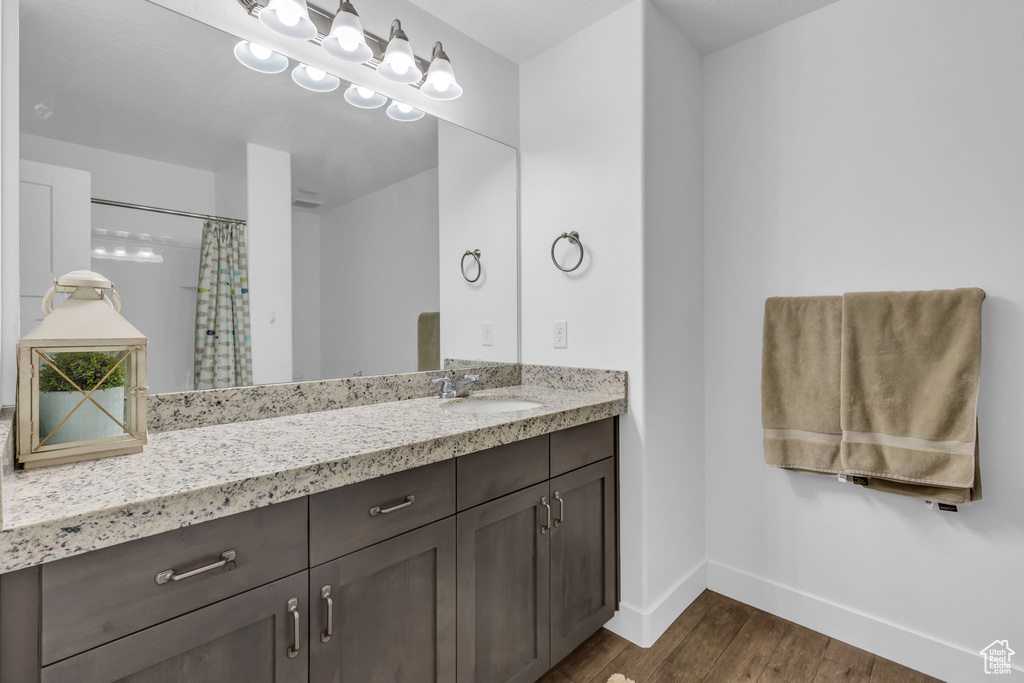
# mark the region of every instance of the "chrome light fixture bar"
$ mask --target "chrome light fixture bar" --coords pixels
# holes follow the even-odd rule
[[[324,41],[330,34],[335,15],[311,3],[306,3],[309,17],[316,28],[316,35],[307,40],[322,47]],[[363,63],[366,66],[375,70],[382,64],[389,40],[380,37],[364,29],[365,40],[372,53],[372,57]],[[238,0],[239,4],[243,7],[250,16],[258,19],[261,13],[267,10],[268,0]],[[426,74],[430,67],[430,62],[414,55],[415,68],[422,74]],[[414,88],[421,89],[424,80],[422,77],[418,82],[409,84]]]

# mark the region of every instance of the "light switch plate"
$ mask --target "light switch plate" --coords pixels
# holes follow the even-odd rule
[[[564,320],[556,320],[554,323],[553,334],[554,348],[567,348],[567,322]]]
[[[482,322],[482,346],[493,346],[493,322]]]

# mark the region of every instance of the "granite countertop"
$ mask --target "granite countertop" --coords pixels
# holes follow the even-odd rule
[[[543,403],[543,407],[515,412],[483,414],[446,412],[437,397],[416,399],[153,434],[143,453],[5,474],[0,495],[0,574],[275,503],[625,413],[628,404],[624,395],[553,389],[539,386],[515,386],[475,392],[474,396],[528,399]]]

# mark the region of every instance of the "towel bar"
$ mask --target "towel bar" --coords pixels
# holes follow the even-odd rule
[[[467,250],[462,257],[460,264],[460,269],[464,278],[467,282],[474,283],[479,280],[482,273],[482,266],[480,262],[481,251],[477,249],[472,251]],[[475,278],[470,279],[466,273],[465,266],[465,257],[472,256],[476,262],[478,270]]]
[[[564,232],[552,242],[551,253],[551,257],[552,261],[557,268],[564,272],[572,272],[579,268],[582,263],[584,256],[584,247],[577,231],[572,231],[568,233]],[[562,266],[555,257],[555,248],[557,244],[562,239],[568,239],[570,243],[579,247],[579,258],[574,266],[567,268]]]

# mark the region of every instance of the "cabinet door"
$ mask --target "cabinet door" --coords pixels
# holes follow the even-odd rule
[[[308,614],[306,596],[308,589],[308,572],[302,572],[203,608],[43,668],[42,683],[104,683],[116,681],[120,683],[220,683],[224,681],[245,681],[249,683],[299,683],[307,680],[308,670],[307,644]]]
[[[312,569],[310,584],[310,603],[313,607],[310,679],[313,683],[373,683],[382,682],[421,683],[449,683],[454,680],[456,648],[455,633],[455,517],[450,517]]]
[[[535,681],[549,669],[549,576],[548,511],[542,504],[548,497],[548,483],[544,482],[458,514],[458,680],[462,683],[518,683]]]
[[[555,478],[550,481],[554,520],[550,541],[551,553],[551,661],[553,666],[594,633],[613,616],[616,606],[616,543],[615,530],[616,510],[614,457],[604,460]]]

